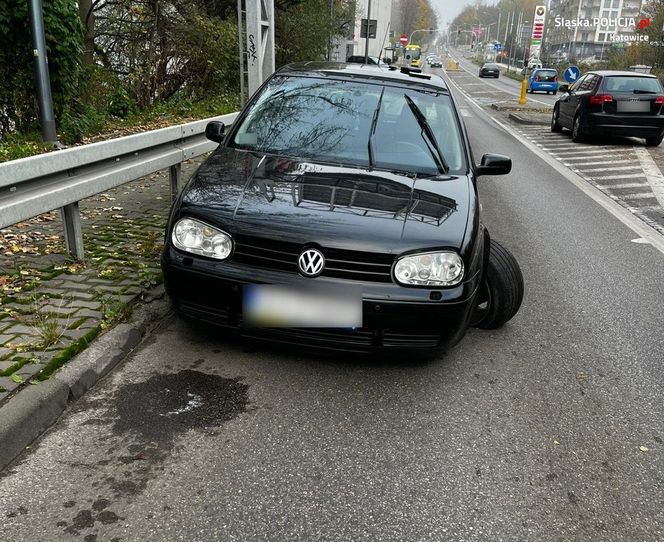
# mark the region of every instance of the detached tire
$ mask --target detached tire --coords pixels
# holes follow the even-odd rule
[[[491,239],[487,275],[480,294],[479,301],[473,320],[473,326],[483,329],[496,329],[501,327],[517,313],[522,303],[524,292],[524,286],[523,277],[517,261],[510,252],[495,241]]]

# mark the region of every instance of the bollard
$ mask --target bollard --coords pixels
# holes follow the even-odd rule
[[[525,105],[526,103],[526,94],[527,82],[525,78],[522,80],[521,87],[521,91],[519,99],[519,104],[521,105]]]

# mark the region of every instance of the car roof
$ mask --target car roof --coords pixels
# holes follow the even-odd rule
[[[604,77],[615,76],[632,76],[648,78],[656,78],[656,75],[652,74],[646,74],[637,72],[621,70],[595,70],[587,72]]]
[[[398,69],[391,69],[386,65],[371,65],[337,62],[310,61],[289,64],[282,67],[278,70],[279,74],[311,76],[334,76],[362,80],[382,80],[402,84],[406,86],[419,86],[448,91],[448,87],[440,76],[433,74],[424,74],[419,72],[405,73]]]

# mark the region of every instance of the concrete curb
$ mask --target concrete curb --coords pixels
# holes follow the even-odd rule
[[[515,113],[509,113],[508,116],[509,119],[519,124],[528,125],[540,125],[545,126],[549,125],[549,121],[536,119],[531,119],[523,117]]]
[[[118,325],[97,339],[85,350],[73,358],[50,378],[35,385],[26,385],[19,392],[0,408],[0,471],[10,463],[28,446],[51,426],[59,417],[66,408],[68,400],[78,399],[129,354],[155,326],[169,314],[170,306],[164,295],[163,287],[157,287],[144,296],[145,305],[138,305],[129,322]]]
[[[495,110],[500,111],[515,111],[524,113],[529,112],[540,114],[543,113],[548,113],[552,111],[553,107],[549,108],[539,107],[532,107],[525,105],[520,105],[514,102],[507,104],[504,102],[498,102],[496,103],[492,103],[490,107]]]

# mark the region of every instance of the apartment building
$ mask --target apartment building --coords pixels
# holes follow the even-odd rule
[[[641,0],[551,0],[548,11],[544,41],[547,56],[551,58],[577,60],[591,60],[606,59],[611,47],[620,47],[638,38],[635,31],[640,19]]]

